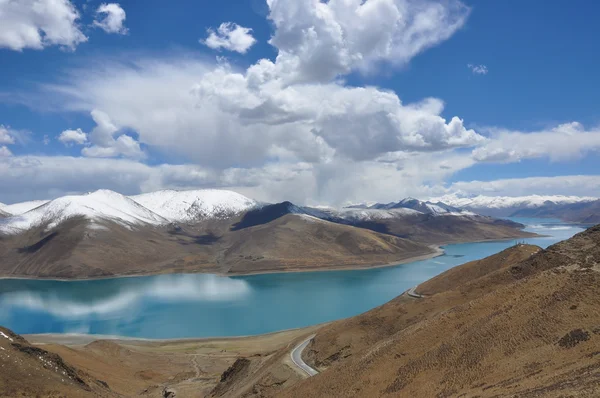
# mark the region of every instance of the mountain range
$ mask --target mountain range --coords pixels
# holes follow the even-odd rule
[[[305,207],[288,202],[273,204],[260,203],[237,193],[223,190],[161,191],[128,197],[109,190],[101,190],[83,195],[69,195],[49,201],[39,201],[3,206],[2,211],[5,215],[0,222],[0,274],[14,276],[81,278],[180,272],[207,272],[229,274],[373,266],[394,263],[438,254],[437,244],[513,238],[533,235],[521,230],[524,225],[479,215],[440,203],[435,204],[409,199],[396,203],[366,208],[348,208],[340,209]]]
[[[600,222],[600,199],[592,197],[562,196],[561,195],[545,196],[536,195],[517,197],[497,197],[483,196],[463,197],[453,194],[433,199],[430,201],[439,201],[455,207],[476,212],[480,214],[496,217],[529,217],[552,218],[560,219],[564,221],[588,224],[594,224]]]

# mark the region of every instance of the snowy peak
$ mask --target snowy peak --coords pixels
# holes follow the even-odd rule
[[[83,217],[91,222],[105,220],[112,221],[127,227],[136,224],[145,224],[158,225],[167,223],[168,221],[125,196],[109,190],[100,190],[84,195],[73,195],[61,197],[48,202],[25,213],[7,218],[0,225],[0,232],[11,233],[17,233],[38,226],[46,225],[46,229],[51,229],[63,222],[74,217]]]
[[[451,194],[434,199],[430,201],[440,201],[460,208],[485,209],[526,208],[534,208],[552,204],[570,204],[595,201],[598,198],[556,195],[547,196],[535,195],[516,197],[498,196],[494,197],[481,195],[472,197],[461,197],[455,194]]]
[[[6,209],[6,205],[0,203],[0,218],[8,217],[10,215],[8,211]]]
[[[410,197],[398,201],[385,204],[377,203],[367,207],[363,205],[357,206],[351,206],[346,209],[380,210],[409,209],[422,213],[437,215],[472,215],[472,213],[464,211],[460,209],[439,201],[435,203],[428,201],[423,201]]]
[[[371,221],[379,221],[389,219],[396,219],[421,214],[421,212],[416,210],[405,208],[394,208],[390,209],[380,208],[345,208],[339,211],[330,212],[331,216],[352,222]]]
[[[22,214],[45,204],[49,202],[48,200],[35,200],[31,201],[23,202],[10,205],[4,205],[4,209],[0,204],[0,210],[1,210],[11,215],[17,215]]]
[[[184,191],[166,190],[143,194],[130,197],[131,199],[159,215],[173,222],[189,222],[212,218],[225,218],[233,216],[257,206],[258,202],[232,191],[207,189],[205,190],[196,190]]]

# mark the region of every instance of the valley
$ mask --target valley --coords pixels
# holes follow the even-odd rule
[[[47,335],[26,336],[28,342],[6,329],[0,329],[0,360],[11,371],[0,376],[3,391],[35,393],[41,396],[63,393],[79,396],[170,396],[248,397],[431,396],[470,396],[491,397],[509,394],[524,397],[596,396],[600,375],[596,357],[600,346],[598,300],[600,227],[594,227],[544,249],[530,244],[516,244],[486,258],[464,263],[417,285],[412,294],[404,293],[386,303],[360,315],[308,328],[254,337],[228,339],[147,341],[131,339],[94,340],[91,336]],[[320,372],[310,378],[290,360],[294,347],[313,336],[301,354],[303,361]],[[27,372],[36,372],[41,383],[26,383]],[[60,375],[64,368],[69,380]]]

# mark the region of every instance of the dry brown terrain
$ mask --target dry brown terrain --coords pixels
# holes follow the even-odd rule
[[[112,222],[95,223],[93,229],[84,218],[73,218],[50,230],[44,225],[17,235],[0,235],[0,276],[68,279],[170,273],[199,272],[231,274],[352,268],[386,265],[437,254],[432,244],[530,236],[515,225],[489,219],[471,220],[458,217],[439,217],[437,221],[427,215],[427,220],[404,221],[402,229],[397,222],[394,233],[381,233],[368,229],[321,220],[306,215],[284,214],[240,228],[243,217],[188,225],[159,227],[135,226],[128,228]]]
[[[58,355],[42,348],[31,345],[28,341],[4,328],[0,327],[0,397],[33,397],[37,396],[50,397],[112,397],[117,396],[108,388],[103,380],[99,380],[67,363]]]
[[[127,340],[100,340],[89,342],[86,336],[35,335],[27,336],[28,341],[4,328],[0,328],[13,342],[0,335],[0,397],[32,396],[43,397],[166,397],[170,391],[177,397],[207,397],[215,388],[215,396],[226,386],[233,386],[241,393],[245,388],[269,391],[274,383],[277,389],[292,384],[305,377],[286,361],[290,351],[297,342],[313,331],[316,327],[300,330],[288,331],[253,337],[217,339],[157,341]],[[231,382],[232,377],[223,376],[230,368],[239,370],[252,382],[242,386]],[[268,377],[264,379],[263,369],[268,369]]]
[[[600,225],[545,250],[529,245],[518,245],[490,257],[454,268],[420,285],[417,291],[427,296],[419,299],[403,295],[367,313],[319,327],[248,338],[211,340],[149,341],[124,340],[91,342],[66,336],[27,336],[36,345],[29,349],[21,349],[0,335],[2,370],[9,369],[0,378],[0,390],[42,396],[163,396],[173,390],[178,396],[243,397],[505,397],[597,397],[600,390]],[[314,332],[315,337],[304,352],[305,361],[322,372],[309,379],[291,364],[289,353],[298,343]],[[68,382],[57,379],[63,370],[72,377]],[[41,376],[29,383],[29,373]],[[16,341],[18,337],[2,329]],[[51,357],[50,366],[43,361]],[[23,347],[31,346],[19,340]]]
[[[512,221],[479,216],[464,217],[444,216],[435,216],[431,214],[416,214],[407,217],[384,219],[374,222],[356,223],[357,226],[415,241],[421,243],[439,245],[453,243],[508,239],[518,237],[534,236],[535,234],[528,233],[520,230],[523,226]]]
[[[401,296],[382,306],[357,317],[334,323],[321,329],[305,353],[306,361],[324,372],[300,383],[278,395],[285,397],[376,397],[380,396],[433,397],[550,397],[571,396],[600,397],[600,225],[569,239],[544,250],[528,245],[517,246],[481,261],[465,264],[435,278],[419,287],[418,292],[431,294],[421,300]]]

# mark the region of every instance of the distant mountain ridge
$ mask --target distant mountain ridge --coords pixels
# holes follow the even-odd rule
[[[442,202],[432,203],[409,198],[396,202],[385,204],[376,203],[368,207],[349,207],[338,210],[329,208],[318,208],[296,205],[290,202],[271,204],[261,203],[232,191],[208,189],[183,191],[165,190],[126,197],[116,192],[108,190],[101,190],[81,195],[69,195],[49,201],[32,201],[3,206],[0,211],[4,212],[4,221],[0,225],[0,233],[18,233],[46,223],[51,228],[70,218],[80,216],[91,221],[113,221],[124,226],[145,225],[164,225],[172,223],[182,223],[191,224],[206,220],[217,220],[231,218],[243,213],[248,212],[236,227],[241,228],[271,221],[286,214],[306,214],[323,220],[352,225],[358,223],[403,218],[420,214],[429,214],[433,216],[476,216],[475,213],[453,207]]]
[[[347,206],[347,208],[364,209],[372,209],[387,210],[403,208],[415,210],[424,213],[440,215],[445,214],[456,214],[460,213],[467,214],[471,213],[463,209],[449,205],[440,201],[435,202],[429,201],[423,201],[410,197],[409,197],[396,202],[391,202],[386,204],[382,203],[376,203],[369,205],[364,204]]]
[[[600,221],[600,199],[592,197],[564,196],[559,195],[549,196],[536,195],[517,197],[507,197],[503,196],[495,197],[486,196],[462,197],[453,194],[442,196],[431,201],[439,200],[451,205],[476,212],[480,214],[496,217],[526,217],[557,218],[565,221],[587,223],[592,224]]]
[[[106,189],[82,195],[69,195],[45,202],[29,202],[11,207],[23,209],[33,208],[23,213],[0,218],[0,275],[72,278],[81,278],[178,272],[203,272],[231,274],[329,269],[390,264],[440,253],[434,246],[450,243],[517,238],[533,235],[522,230],[523,225],[454,209],[442,203],[432,204],[410,199],[388,208],[340,209],[304,207],[288,202],[272,204],[260,203],[237,193],[223,190],[163,191],[129,197]]]

